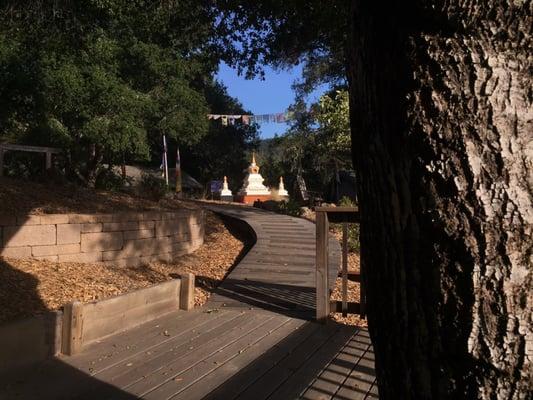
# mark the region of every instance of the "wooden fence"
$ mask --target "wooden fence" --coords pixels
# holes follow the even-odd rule
[[[358,209],[353,207],[318,207],[315,209],[316,215],[316,317],[318,321],[325,322],[331,312],[341,312],[345,317],[348,313],[359,314],[363,319],[365,316],[365,310],[366,296],[364,284],[364,267],[362,262],[360,265],[360,271],[348,271],[348,223],[360,223]],[[340,275],[342,279],[341,301],[331,301],[331,291],[332,283],[329,282],[329,251],[328,247],[329,235],[329,223],[342,223],[342,266]],[[359,282],[360,286],[360,303],[348,302],[348,280]]]

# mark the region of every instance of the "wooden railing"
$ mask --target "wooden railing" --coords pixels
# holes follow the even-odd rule
[[[360,262],[360,269],[359,273],[348,270],[348,223],[359,223],[359,216],[358,209],[353,207],[318,207],[315,209],[316,215],[316,319],[325,323],[331,311],[340,312],[345,316],[349,313],[354,314],[359,314],[363,319],[365,316],[365,310],[366,296],[363,275],[364,271],[363,264]],[[330,282],[330,269],[329,256],[329,223],[342,223],[342,261],[341,276],[342,278],[341,301],[331,301],[331,289],[333,282]],[[348,280],[358,281],[360,285],[360,303],[348,302]],[[335,271],[335,277],[339,276]]]
[[[7,151],[12,151],[35,152],[44,153],[46,156],[46,166],[45,164],[46,171],[52,167],[52,154],[59,154],[62,150],[58,148],[45,147],[35,146],[22,145],[12,144],[0,143],[0,177],[3,176],[4,162],[4,153]]]

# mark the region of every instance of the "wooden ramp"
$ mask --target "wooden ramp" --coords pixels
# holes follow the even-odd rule
[[[213,206],[214,211],[245,221],[255,233],[258,241],[231,273],[208,304],[191,312],[177,311],[128,331],[120,333],[93,345],[74,357],[58,357],[32,370],[0,378],[0,399],[265,399],[378,399],[372,347],[367,331],[330,322],[324,326],[313,321],[314,307],[314,225],[303,220],[243,207]],[[331,261],[338,263],[340,251],[338,244],[332,240],[335,255]]]

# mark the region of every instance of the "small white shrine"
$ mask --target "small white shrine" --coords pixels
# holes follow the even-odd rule
[[[220,197],[222,201],[229,201],[229,202],[233,201],[233,195],[231,191],[232,190],[229,190],[227,178],[228,177],[224,176],[223,187],[221,192],[220,193]]]
[[[288,200],[289,198],[289,194],[287,190],[285,189],[284,184],[283,177],[280,177],[280,180],[278,188],[278,196],[284,200]]]
[[[248,204],[253,204],[257,200],[263,201],[270,200],[272,197],[270,189],[263,184],[264,178],[260,175],[258,166],[255,159],[255,151],[252,156],[252,162],[248,168],[248,172],[244,180],[242,188],[238,191],[237,201]]]

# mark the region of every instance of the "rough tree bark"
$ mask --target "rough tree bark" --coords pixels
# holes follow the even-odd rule
[[[368,268],[368,318],[376,354],[376,367],[381,399],[527,399],[531,394],[533,378],[533,179],[532,38],[533,13],[531,0],[366,1],[353,1],[353,30],[349,68],[353,151],[359,177],[362,258]]]

